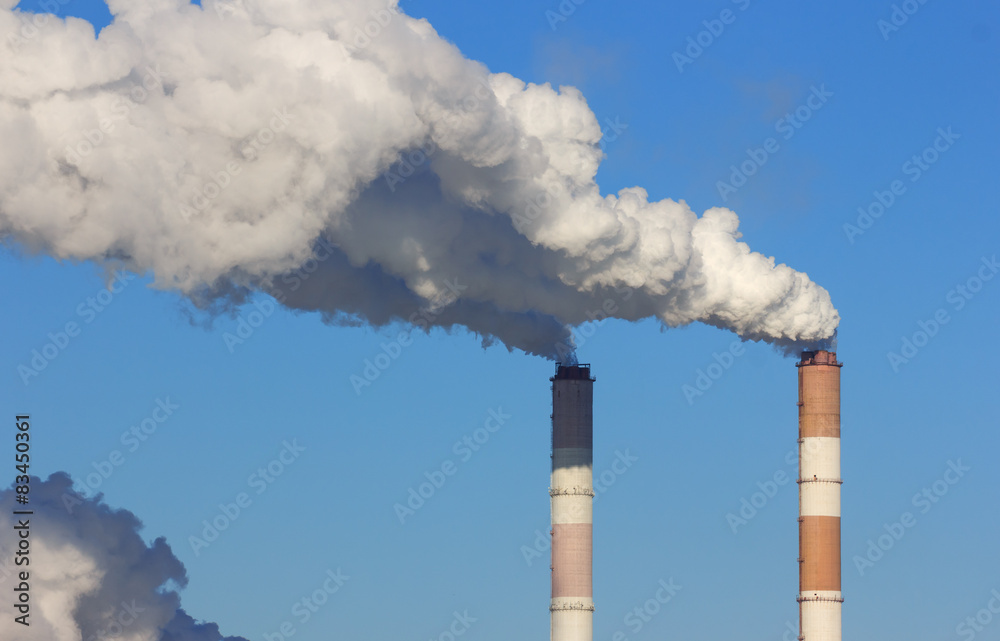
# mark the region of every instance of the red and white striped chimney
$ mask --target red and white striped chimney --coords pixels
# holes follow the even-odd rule
[[[841,612],[843,600],[841,590],[841,526],[840,415],[840,364],[832,351],[803,352],[801,361],[797,363],[799,390],[799,557],[800,583],[798,599],[800,611],[800,641],[841,641]]]
[[[592,641],[594,608],[592,586],[593,423],[593,382],[589,365],[558,365],[556,374],[551,380],[553,393],[551,502],[552,544],[551,641]]]

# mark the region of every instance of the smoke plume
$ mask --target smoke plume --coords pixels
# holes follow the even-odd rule
[[[657,319],[671,328],[699,321],[794,350],[832,338],[840,318],[827,292],[804,275],[742,244],[735,213],[714,207],[697,216],[684,201],[650,201],[640,186],[603,195],[594,179],[601,159],[601,127],[578,89],[526,83],[506,73],[491,73],[438,35],[428,22],[401,14],[396,0],[205,0],[200,7],[183,0],[109,0],[114,22],[98,35],[85,20],[36,17],[13,10],[17,0],[0,0],[0,165],[0,237],[21,248],[63,259],[110,264],[153,275],[156,287],[175,290],[210,310],[264,291],[292,309],[319,311],[327,322],[340,324],[410,322],[422,327],[461,327],[527,352],[560,359],[571,340],[569,328],[594,318]]]
[[[248,641],[241,637],[222,637],[216,624],[195,622],[181,607],[177,590],[187,584],[186,570],[162,537],[147,545],[139,534],[142,524],[132,512],[111,509],[97,497],[88,499],[73,491],[70,477],[58,472],[45,481],[32,477],[29,507],[34,513],[26,518],[11,515],[17,508],[14,489],[0,490],[0,531],[11,533],[18,517],[30,519],[28,565],[13,566],[14,550],[2,549],[4,565],[0,569],[0,582],[6,595],[18,595],[11,591],[20,581],[19,572],[28,571],[29,627],[13,621],[16,614],[0,618],[0,637],[6,641],[238,641]]]

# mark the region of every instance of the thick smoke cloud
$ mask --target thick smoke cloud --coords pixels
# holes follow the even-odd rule
[[[112,263],[155,276],[155,286],[175,290],[210,309],[263,290],[295,310],[319,310],[328,322],[383,324],[422,317],[421,326],[463,327],[527,352],[560,359],[572,326],[605,314],[629,320],[655,317],[671,327],[699,321],[792,349],[820,344],[833,336],[840,319],[827,292],[802,273],[755,252],[739,241],[738,218],[728,209],[713,208],[698,216],[682,201],[650,201],[639,186],[603,196],[594,179],[602,157],[600,125],[577,89],[528,84],[467,59],[426,22],[401,14],[394,0],[204,0],[202,8],[180,0],[110,0],[115,20],[96,37],[86,21],[48,19],[40,27],[12,8],[16,0],[0,0],[0,140],[0,236],[28,250],[66,259]],[[319,246],[332,246],[307,280],[296,275]]]
[[[15,622],[12,615],[0,618],[0,637],[6,641],[196,641],[248,641],[241,637],[223,637],[214,623],[198,623],[181,609],[177,590],[187,584],[186,570],[162,537],[147,545],[139,534],[142,524],[134,514],[125,510],[113,510],[97,497],[88,499],[73,491],[70,477],[58,472],[45,481],[32,477],[29,566],[10,565],[14,550],[3,549],[4,566],[0,568],[0,584],[8,595],[17,581],[16,572],[28,570],[31,604],[28,628]],[[0,531],[13,533],[12,511],[17,509],[13,488],[0,491]]]

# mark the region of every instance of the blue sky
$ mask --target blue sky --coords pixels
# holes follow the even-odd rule
[[[756,2],[668,3],[552,2],[461,3],[428,0],[401,3],[407,14],[426,18],[468,56],[527,81],[577,85],[608,130],[599,181],[605,193],[640,184],[655,198],[685,199],[697,212],[718,205],[735,209],[750,247],[804,272],[830,291],[843,319],[839,334],[843,381],[843,579],[845,636],[895,640],[971,638],[957,629],[1000,589],[1000,488],[997,379],[993,341],[1000,314],[1000,281],[990,266],[1000,253],[996,200],[1000,43],[1000,12],[994,4],[926,2],[896,30],[884,31],[894,4],[851,1],[823,6]],[[194,617],[218,622],[223,632],[261,641],[291,621],[295,640],[439,638],[460,612],[475,618],[464,639],[545,638],[548,633],[548,552],[525,558],[549,520],[549,362],[494,346],[485,349],[467,332],[416,334],[373,384],[356,393],[350,382],[404,330],[328,327],[317,316],[283,311],[252,317],[253,305],[206,327],[175,294],[148,289],[149,277],[138,275],[110,297],[98,266],[60,263],[6,246],[0,255],[3,290],[0,408],[33,415],[38,473],[66,470],[81,484],[118,449],[125,460],[97,488],[112,506],[127,508],[144,520],[146,539],[165,536],[190,573],[183,604]],[[595,505],[595,637],[779,639],[797,616],[797,491],[787,482],[735,533],[726,518],[779,471],[794,475],[784,456],[796,447],[796,368],[766,345],[748,344],[702,395],[687,398],[683,390],[739,339],[703,325],[662,332],[656,322],[588,327],[579,354],[595,373],[595,474],[607,473],[620,456],[630,461]],[[196,552],[188,541],[243,491],[251,502],[214,543]],[[393,507],[450,460],[458,470],[402,524]],[[337,569],[350,578],[305,624],[291,609]],[[908,511],[916,521],[872,566],[858,569],[855,560]],[[17,371],[73,321],[80,329],[26,385]],[[682,589],[638,631],[625,617],[671,579]],[[152,415],[159,402],[177,407],[133,452],[120,437]],[[250,476],[279,457],[287,443],[303,448],[259,494]],[[719,183],[768,144],[767,160],[732,193],[720,193]],[[726,11],[730,23],[679,70],[676,56]],[[475,452],[454,445],[475,434],[493,410],[510,418]],[[959,463],[970,469],[933,504],[913,500]],[[73,0],[63,10],[103,26],[110,17],[100,2]],[[242,319],[261,322],[241,345],[224,342]],[[879,217],[860,221],[858,210],[888,199],[896,180],[894,200]],[[797,110],[809,118],[790,131],[784,118]],[[1000,620],[974,636],[1000,640]],[[929,341],[917,334],[938,316]],[[904,338],[922,345],[904,352]]]

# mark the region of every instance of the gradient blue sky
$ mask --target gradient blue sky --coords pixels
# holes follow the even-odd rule
[[[723,204],[737,211],[749,246],[806,273],[830,291],[842,317],[839,354],[843,362],[843,577],[845,638],[968,640],[955,629],[1000,590],[1000,477],[995,333],[1000,316],[1000,279],[989,280],[958,309],[954,293],[1000,252],[996,189],[1000,140],[1000,11],[993,2],[927,2],[886,40],[877,25],[892,14],[892,2],[794,3],[790,2],[624,3],[588,0],[552,29],[546,11],[559,12],[559,1],[479,2],[403,1],[405,12],[426,18],[468,56],[529,81],[577,85],[600,120],[628,125],[607,147],[599,178],[604,193],[639,184],[654,198],[684,199],[697,211]],[[99,487],[111,505],[132,510],[144,521],[146,538],[166,537],[189,571],[183,604],[192,615],[255,641],[292,621],[297,641],[336,639],[438,639],[458,610],[477,618],[464,640],[548,638],[548,552],[528,565],[521,550],[548,528],[550,363],[496,346],[485,349],[468,333],[419,335],[360,396],[349,383],[398,331],[326,327],[317,316],[276,311],[231,353],[223,339],[239,320],[222,316],[210,328],[189,322],[188,307],[172,293],[150,290],[140,275],[89,323],[76,310],[105,286],[98,267],[27,256],[9,245],[0,252],[3,295],[0,408],[33,414],[37,473],[65,470],[80,482],[116,449],[125,459]],[[595,373],[595,474],[610,470],[618,451],[637,458],[595,505],[595,637],[777,640],[797,618],[797,490],[788,482],[735,534],[726,519],[779,470],[795,475],[784,456],[796,447],[796,368],[769,347],[752,343],[705,393],[689,403],[682,390],[737,338],[704,325],[663,332],[652,321],[605,323],[579,349]],[[243,490],[253,502],[211,546],[196,555],[187,541]],[[459,470],[402,525],[392,507],[449,459]],[[724,203],[716,184],[771,136],[781,148]],[[83,330],[26,386],[16,370],[71,320]],[[906,511],[917,523],[863,575],[852,561]],[[672,57],[727,7],[736,20],[680,73]],[[328,568],[351,578],[305,625],[292,615],[292,605],[321,586]],[[868,230],[851,241],[843,228],[897,179],[907,190]],[[180,408],[132,453],[118,438],[167,397]],[[306,450],[258,496],[247,479],[295,438]],[[892,366],[888,356],[941,309],[950,319],[909,362]],[[833,95],[788,140],[776,131],[776,122],[822,86]],[[638,632],[624,617],[653,596],[661,579],[681,585],[680,593]],[[452,449],[498,408],[511,417],[467,462]],[[934,142],[940,127],[960,136],[915,182],[903,165]],[[912,499],[958,461],[971,469],[925,512]],[[101,2],[73,0],[63,9],[102,26],[111,18]],[[1000,640],[1000,619],[974,637]]]

